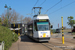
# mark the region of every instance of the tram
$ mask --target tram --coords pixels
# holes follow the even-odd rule
[[[33,20],[26,24],[28,25],[27,28],[28,28],[27,31],[28,32],[27,35],[31,38],[35,40],[40,42],[45,41],[49,41],[51,36],[49,35],[51,35],[50,32],[50,28],[52,28],[52,26],[50,26],[50,23],[48,15],[44,15],[38,14],[40,15],[35,15],[33,16]]]

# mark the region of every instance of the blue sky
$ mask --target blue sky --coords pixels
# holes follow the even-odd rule
[[[4,8],[5,4],[7,4],[7,6],[11,6],[12,10],[13,10],[13,9],[21,15],[23,15],[25,17],[31,17],[33,16],[29,15],[26,14],[30,14],[32,10],[32,9],[34,6],[34,4],[36,7],[39,6],[43,1],[44,3],[41,5],[42,9],[42,14],[47,10],[60,1],[60,0],[47,0],[44,2],[44,0],[38,0],[38,2],[36,5],[35,4],[36,2],[37,0],[0,0],[0,16],[3,12],[4,14],[4,11],[8,9]],[[63,16],[63,25],[68,28],[69,28],[71,27],[67,25],[68,20],[67,19],[68,16],[73,16],[75,20],[75,2],[74,1],[75,1],[75,0],[66,0],[62,0],[62,2],[61,2],[57,5],[48,11],[46,14],[48,14],[49,18],[50,18],[50,22],[53,24],[53,28],[58,28],[58,24],[59,22],[59,27],[61,27],[61,16]],[[72,2],[73,2],[74,2],[74,3],[71,4],[63,8],[58,11],[57,12],[56,10]],[[56,12],[54,12],[55,10]],[[55,13],[52,13],[53,12]]]

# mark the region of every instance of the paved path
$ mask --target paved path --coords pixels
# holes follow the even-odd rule
[[[20,38],[15,44],[14,42],[9,50],[51,50],[46,47],[37,42],[34,41],[30,39],[26,36],[21,36],[21,40]]]

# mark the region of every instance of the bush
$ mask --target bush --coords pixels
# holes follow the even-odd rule
[[[72,35],[75,35],[75,32],[73,32]]]
[[[15,32],[13,35],[13,32],[7,27],[0,26],[0,41],[4,41],[5,42],[5,46],[4,50],[8,50],[9,48],[12,44],[14,42],[18,40],[18,36]]]

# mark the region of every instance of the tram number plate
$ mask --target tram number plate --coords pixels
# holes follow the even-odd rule
[[[46,37],[46,33],[43,33],[43,37]]]

